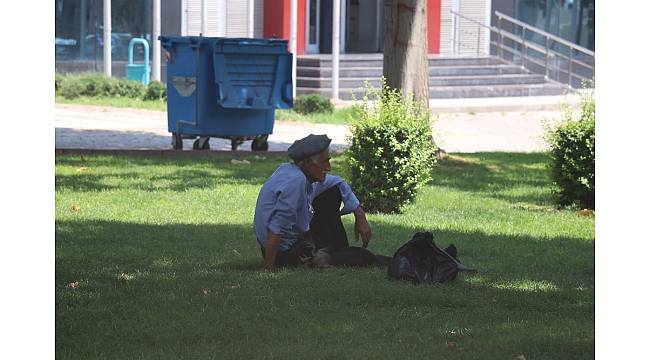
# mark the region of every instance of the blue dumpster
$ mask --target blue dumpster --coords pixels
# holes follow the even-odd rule
[[[195,36],[160,36],[161,45],[168,52],[167,67],[168,129],[172,134],[173,149],[182,149],[182,138],[196,139],[193,149],[209,149],[209,137],[230,138],[233,151],[245,140],[253,140],[252,150],[268,150],[267,137],[273,130],[275,109],[293,108],[292,73],[292,54],[288,53],[286,40],[270,39],[224,38]]]

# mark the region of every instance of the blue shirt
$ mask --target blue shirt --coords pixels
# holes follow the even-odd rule
[[[301,234],[307,232],[313,215],[312,203],[315,197],[333,186],[339,187],[344,205],[340,215],[347,214],[355,210],[360,203],[348,184],[340,177],[327,174],[323,182],[309,183],[306,177],[297,165],[289,163],[282,163],[262,186],[256,204],[254,220],[254,230],[260,245],[266,248],[267,239],[269,231],[280,236],[281,240],[279,248],[286,251],[296,242]]]

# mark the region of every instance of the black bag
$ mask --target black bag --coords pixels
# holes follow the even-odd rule
[[[477,270],[469,268],[460,263],[456,257],[457,251],[453,244],[444,250],[437,247],[433,241],[433,236],[431,232],[419,232],[414,235],[412,239],[402,246],[396,251],[388,268],[388,274],[389,278],[411,281],[415,283],[441,283],[453,280],[459,271],[476,272]]]

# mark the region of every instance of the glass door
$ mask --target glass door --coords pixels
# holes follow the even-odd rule
[[[319,53],[320,24],[320,0],[308,0],[306,26],[306,52],[310,54]]]

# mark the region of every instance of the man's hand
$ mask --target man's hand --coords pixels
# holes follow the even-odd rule
[[[265,252],[265,258],[264,271],[268,272],[272,272],[274,269],[276,256],[279,248],[280,242],[280,236],[272,233],[273,232],[269,231],[268,232],[267,242]]]
[[[370,226],[366,218],[365,213],[360,205],[354,212],[355,220],[355,238],[358,242],[360,234],[362,239],[363,244],[363,248],[367,248],[368,244],[371,239],[371,235],[372,235]]]

